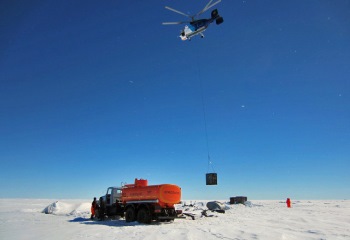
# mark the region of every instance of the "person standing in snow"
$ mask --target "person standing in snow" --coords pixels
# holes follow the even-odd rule
[[[287,198],[286,203],[288,208],[291,208],[291,202],[290,198]]]
[[[93,220],[95,216],[95,212],[98,206],[97,205],[96,197],[95,196],[91,206],[91,220]]]

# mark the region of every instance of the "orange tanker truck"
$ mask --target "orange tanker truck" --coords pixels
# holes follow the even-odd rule
[[[149,223],[153,220],[162,221],[167,221],[174,220],[178,213],[175,209],[174,204],[180,203],[181,197],[181,189],[179,186],[171,184],[149,185],[147,180],[143,179],[135,179],[135,184],[126,184],[120,187],[109,187],[106,194],[102,198],[106,206],[105,215],[110,216],[119,216],[124,217],[127,222],[137,221],[141,223]]]

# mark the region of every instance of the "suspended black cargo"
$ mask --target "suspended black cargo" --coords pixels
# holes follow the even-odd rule
[[[207,173],[206,176],[206,185],[217,185],[217,173]]]

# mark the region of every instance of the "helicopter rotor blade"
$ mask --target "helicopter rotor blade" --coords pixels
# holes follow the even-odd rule
[[[214,0],[210,0],[206,6],[201,10],[204,11],[208,8],[208,7],[213,1]]]
[[[193,17],[189,15],[179,11],[175,9],[171,8],[167,6],[165,6],[165,8],[176,13],[183,15],[187,17],[191,18]]]
[[[217,0],[217,1],[213,3],[212,4],[213,0],[210,0],[208,4],[199,12],[194,16],[197,16],[205,12],[209,9],[221,2],[221,0]]]
[[[190,23],[187,21],[183,22],[164,22],[161,24],[166,25],[176,25],[177,24]]]

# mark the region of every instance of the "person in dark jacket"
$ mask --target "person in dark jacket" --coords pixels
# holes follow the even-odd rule
[[[106,208],[105,203],[102,197],[100,197],[99,202],[100,206],[99,207],[99,219],[103,221],[104,219],[105,221],[105,210]]]

